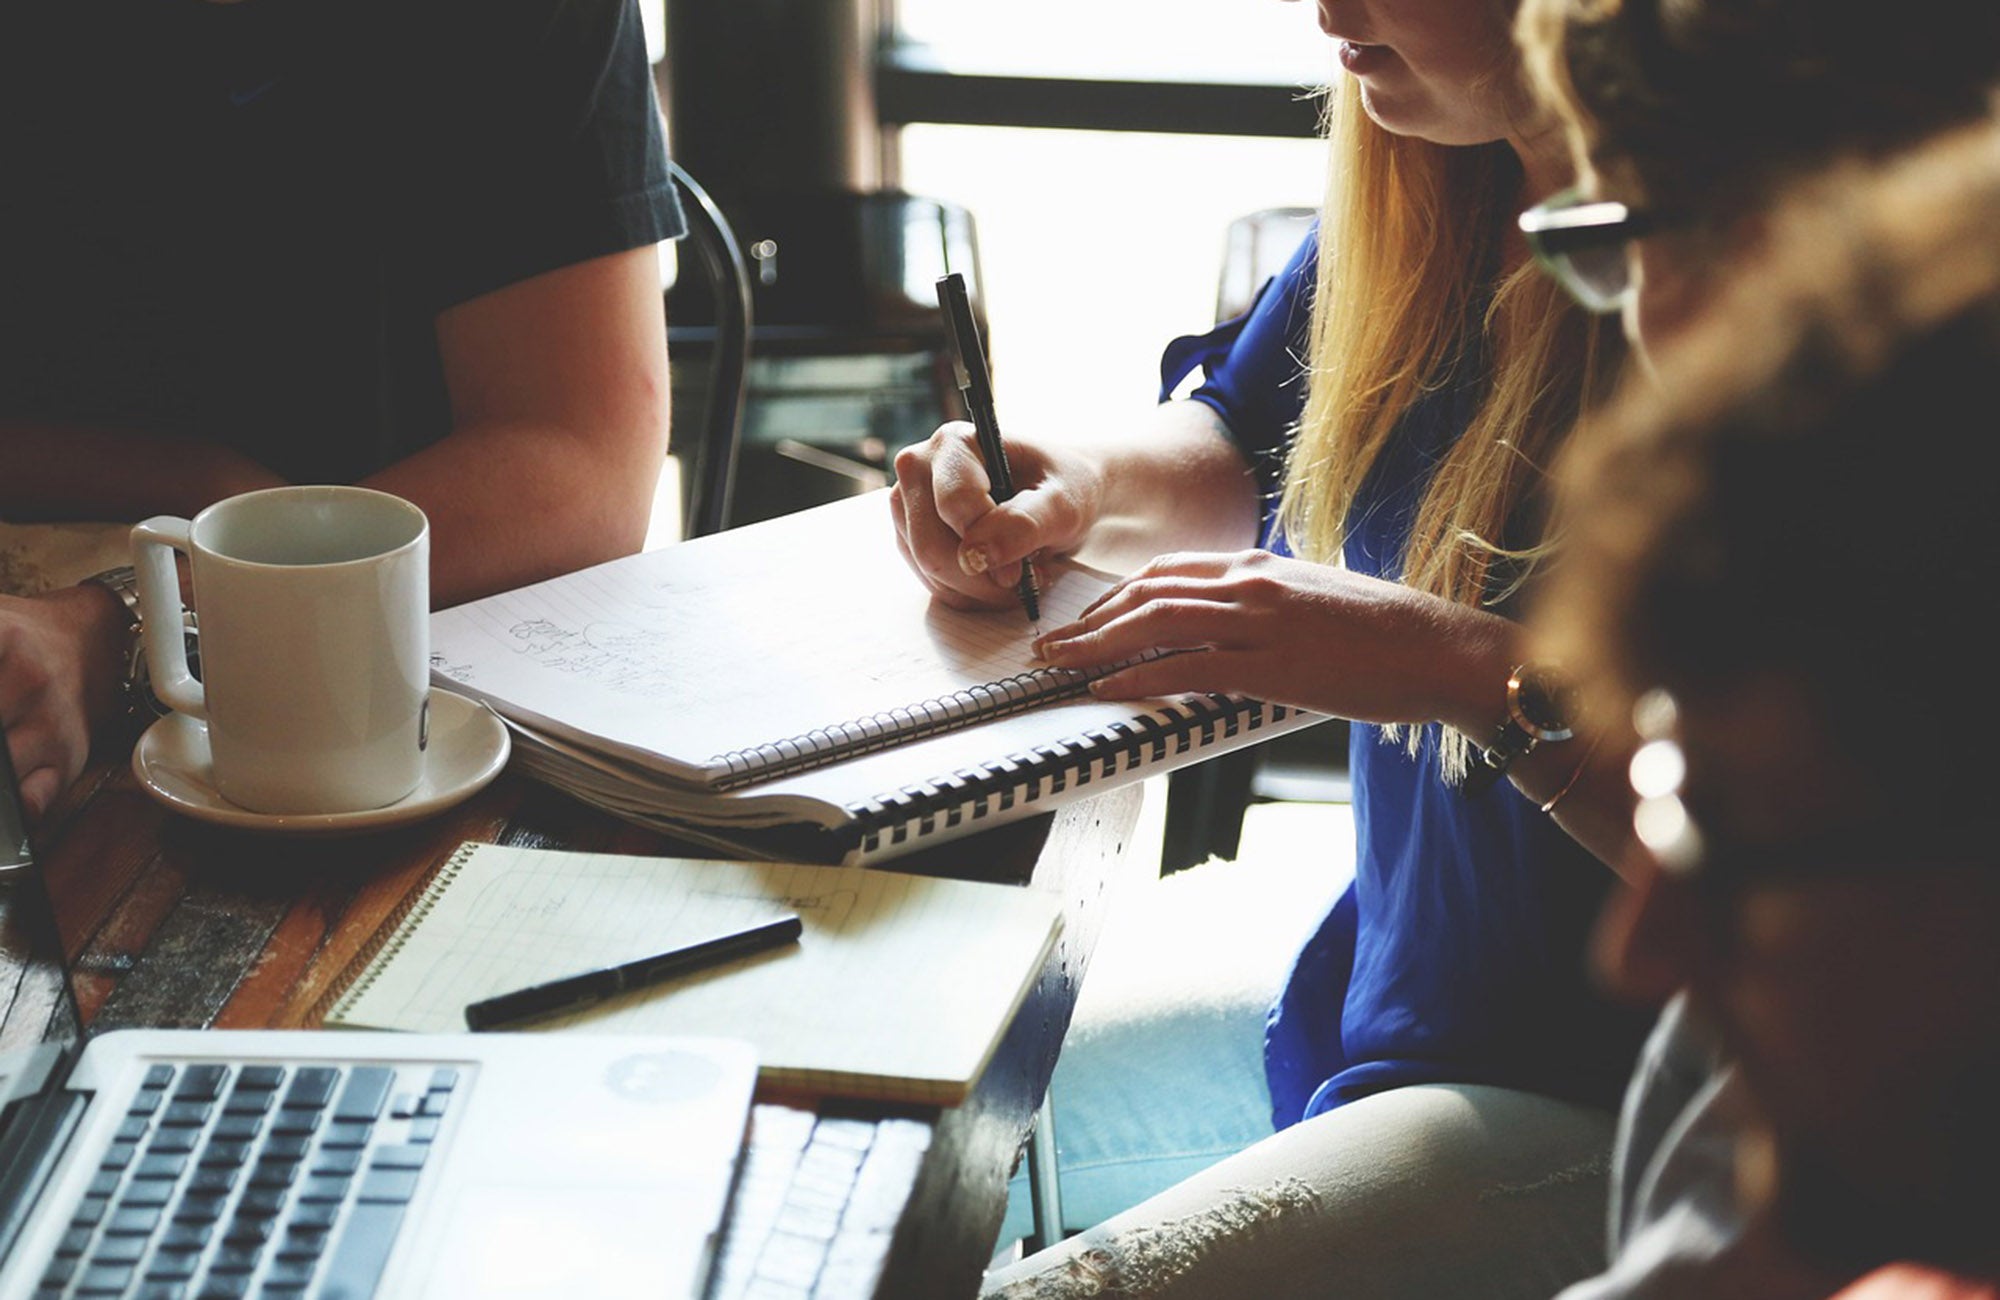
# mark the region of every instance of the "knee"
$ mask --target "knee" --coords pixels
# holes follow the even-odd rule
[[[981,1300],[1082,1300],[1086,1297],[1113,1296],[1166,1297],[1220,1278],[1245,1276],[1225,1258],[1239,1253],[1254,1256],[1295,1230],[1300,1223],[1319,1219],[1322,1213],[1318,1192],[1305,1180],[1287,1177],[1249,1187],[1232,1187],[1187,1213],[1129,1224],[1124,1218],[1090,1231],[989,1278]]]

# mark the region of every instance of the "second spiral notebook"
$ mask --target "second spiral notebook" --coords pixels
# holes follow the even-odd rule
[[[516,760],[539,778],[633,821],[758,856],[857,863],[892,857],[932,841],[1045,810],[1073,796],[1167,770],[1319,719],[1292,709],[1224,695],[1119,703],[1092,698],[1084,675],[1039,664],[1018,609],[961,612],[935,602],[897,554],[885,493],[874,493],[620,560],[436,613],[432,625],[434,679],[491,705],[516,730]],[[1044,572],[1043,629],[1069,622],[1114,579],[1079,565],[1059,563]]]

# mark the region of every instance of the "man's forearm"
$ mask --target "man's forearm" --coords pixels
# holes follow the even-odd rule
[[[214,501],[244,491],[281,484],[283,479],[247,457],[220,445],[185,437],[144,434],[95,427],[0,419],[0,514],[15,520],[44,519],[130,521],[161,513],[190,516]]]
[[[571,571],[638,550],[643,543],[663,456],[659,440],[639,437],[621,444],[573,436],[560,429],[526,424],[470,426],[362,481],[365,485],[406,497],[426,512],[432,529],[432,602],[442,607]]]

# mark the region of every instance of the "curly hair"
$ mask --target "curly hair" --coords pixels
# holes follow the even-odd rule
[[[1892,9],[1848,0],[1523,0],[1515,26],[1534,88],[1569,124],[1579,164],[1597,175],[1605,197],[1657,206],[1683,206],[1696,221],[1723,221],[1760,206],[1779,187],[1844,155],[1879,156],[1984,111],[2000,71],[2000,6],[1956,0],[1907,0]]]
[[[1939,771],[1991,787],[1991,593],[2000,586],[2000,464],[1992,378],[2000,368],[2000,124],[1981,121],[1885,164],[1848,163],[1795,188],[1773,212],[1764,254],[1742,266],[1716,307],[1658,357],[1659,383],[1634,382],[1582,428],[1561,468],[1566,548],[1550,572],[1534,622],[1541,650],[1573,666],[1598,717],[1619,717],[1640,691],[1660,684],[1688,699],[1721,698],[1732,687],[1782,674],[1826,717],[1849,717],[1859,697],[1876,725],[1840,737],[1844,757],[1902,799],[1912,816],[1975,792]]]

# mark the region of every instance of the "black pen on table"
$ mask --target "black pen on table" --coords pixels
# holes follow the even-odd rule
[[[597,1003],[624,991],[645,987],[670,977],[718,965],[729,960],[800,939],[803,923],[795,913],[778,919],[615,966],[550,981],[468,1004],[464,1013],[467,1028],[477,1031],[495,1028],[515,1022]]]
[[[996,504],[1009,500],[1015,493],[1005,448],[1000,435],[988,368],[962,273],[953,272],[937,279],[937,291],[946,326],[956,380],[977,433],[980,452],[991,483],[991,493]],[[1039,597],[1031,561],[1024,556],[1017,591],[1030,622],[1039,622]]]

